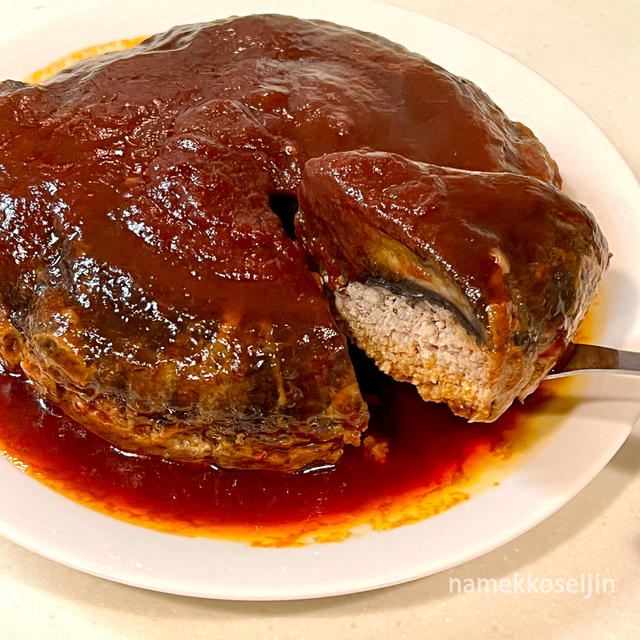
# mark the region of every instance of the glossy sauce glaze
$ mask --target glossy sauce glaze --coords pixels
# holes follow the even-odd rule
[[[445,406],[424,403],[411,385],[398,383],[380,373],[364,358],[356,353],[356,364],[362,390],[373,415],[368,434],[374,438],[358,448],[349,447],[337,465],[293,473],[220,470],[207,465],[172,461],[122,451],[89,432],[37,397],[30,384],[15,376],[0,375],[0,448],[4,456],[50,487],[87,506],[123,520],[167,532],[242,540],[258,546],[298,545],[311,541],[333,541],[346,538],[361,524],[383,529],[423,519],[469,498],[470,484],[489,466],[509,458],[529,440],[532,433],[529,419],[549,394],[542,391],[524,406],[515,407],[493,424],[470,424],[452,415]]]

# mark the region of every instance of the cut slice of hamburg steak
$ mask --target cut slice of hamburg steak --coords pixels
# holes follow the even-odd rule
[[[356,151],[328,155],[307,162],[303,176],[296,232],[333,294],[334,309],[341,327],[384,371],[399,380],[412,382],[426,401],[446,402],[455,413],[473,421],[493,421],[517,398],[523,399],[536,388],[573,336],[590,303],[608,261],[607,243],[590,212],[548,183],[517,174],[464,171],[417,163],[394,154]]]

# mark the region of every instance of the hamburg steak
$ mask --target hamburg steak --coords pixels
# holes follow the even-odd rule
[[[368,267],[354,270],[344,282],[329,278],[340,325],[391,374],[417,382],[424,397],[448,401],[460,414],[490,420],[539,379],[559,347],[538,362],[547,345],[567,342],[596,285],[603,263],[586,270],[574,254],[562,259],[546,244],[540,252],[556,261],[540,267],[546,300],[569,318],[550,325],[537,314],[532,287],[508,288],[500,301],[518,305],[518,312],[489,318],[488,299],[447,271],[441,278],[446,290],[425,285],[426,273],[443,271],[442,254],[429,257],[429,238],[399,231],[404,214],[413,220],[411,198],[445,201],[458,174],[414,162],[480,172],[501,172],[492,183],[499,212],[504,185],[509,215],[521,215],[510,185],[536,185],[545,226],[539,237],[547,244],[557,201],[566,204],[551,186],[561,184],[557,166],[526,126],[511,121],[477,86],[381,37],[324,22],[276,15],[258,15],[174,28],[131,49],[84,60],[37,86],[8,81],[0,84],[0,352],[5,367],[26,374],[42,395],[89,429],[129,450],[235,468],[294,469],[338,460],[345,443],[357,445],[369,418],[347,352],[346,340],[336,324],[319,275],[307,267],[310,260],[325,272],[327,252],[344,248],[323,243],[335,233],[365,252]],[[453,372],[453,379],[487,387],[475,393],[449,383],[438,393],[425,390],[444,374],[429,374],[429,354],[405,355],[392,334],[396,322],[404,334],[419,326],[426,351],[432,339],[424,326],[440,322],[440,307],[467,350],[483,353],[483,374]],[[398,169],[393,180],[402,200],[393,222],[382,224],[370,201],[353,202],[353,187],[367,170],[384,186],[375,155],[322,156],[362,149],[398,155],[378,157]],[[511,365],[504,374],[504,356],[520,338],[527,349],[520,381]],[[305,243],[294,237],[292,220],[305,165],[304,217],[295,224]],[[348,167],[353,160],[354,182],[334,183],[333,166]],[[586,233],[592,218],[581,208],[566,206],[584,221],[564,231]],[[456,225],[481,213],[455,200]],[[382,207],[394,207],[390,193],[373,190]],[[523,327],[493,329],[512,318],[526,323]],[[492,282],[501,292],[500,252]],[[533,222],[524,201],[522,229]],[[402,187],[414,173],[420,190]],[[395,252],[407,256],[408,264],[393,265]],[[461,173],[462,182],[476,188],[476,179]],[[411,262],[420,273],[412,279],[405,268]],[[502,249],[515,274],[514,255]],[[508,376],[509,396],[501,395]],[[370,269],[379,253],[383,263]],[[397,368],[385,363],[399,357]]]

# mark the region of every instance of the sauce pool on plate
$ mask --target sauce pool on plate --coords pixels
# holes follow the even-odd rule
[[[36,395],[31,384],[16,376],[0,375],[0,450],[26,472],[66,496],[92,508],[124,520],[163,531],[182,534],[212,536],[245,541],[258,546],[297,545],[312,541],[337,541],[347,537],[360,527],[384,529],[416,521],[441,511],[470,497],[467,488],[486,468],[508,458],[527,441],[530,427],[527,417],[543,400],[544,392],[524,407],[516,406],[495,423],[469,423],[452,415],[447,407],[423,402],[411,385],[399,383],[378,372],[366,358],[356,353],[356,368],[363,393],[371,412],[370,427],[360,448],[348,447],[338,465],[293,473],[221,470],[209,465],[173,461],[123,451],[87,431]]]

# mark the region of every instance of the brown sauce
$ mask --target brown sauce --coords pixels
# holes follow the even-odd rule
[[[89,432],[38,397],[27,380],[0,371],[0,454],[52,489],[88,507],[129,522],[172,533],[211,536],[246,541],[255,545],[279,546],[344,539],[361,524],[383,529],[423,519],[467,499],[482,473],[494,468],[530,443],[535,432],[533,418],[551,398],[553,387],[544,385],[525,405],[514,405],[498,422],[470,424],[452,415],[446,407],[422,402],[414,388],[379,374],[361,355],[356,364],[360,383],[372,415],[367,435],[389,446],[383,462],[370,455],[368,446],[348,447],[338,465],[288,474],[263,471],[224,471],[206,465],[177,462],[125,452]],[[68,56],[33,74],[27,81],[40,82],[80,59],[134,45],[139,39],[93,47]]]

